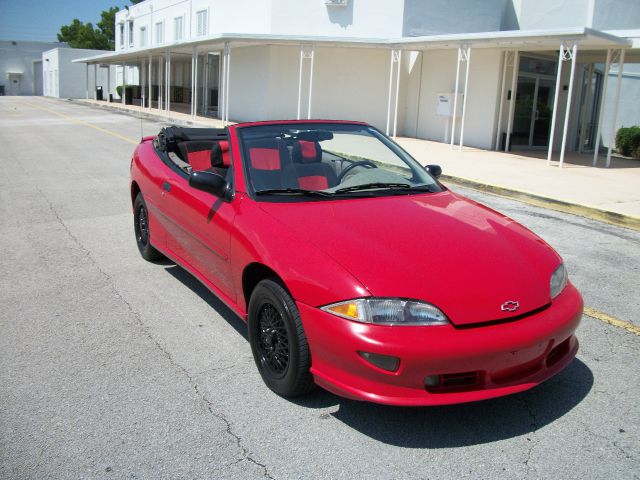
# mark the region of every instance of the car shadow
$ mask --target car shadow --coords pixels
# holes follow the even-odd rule
[[[377,440],[391,445],[409,448],[449,448],[482,444],[530,434],[562,417],[578,405],[588,394],[592,388],[594,379],[591,371],[582,361],[575,359],[564,371],[536,388],[517,394],[485,401],[457,405],[433,407],[394,407],[347,400],[323,391],[299,399],[294,403],[312,408],[324,408],[338,404],[338,410],[332,413],[333,417],[361,433]]]
[[[431,407],[394,407],[349,400],[320,389],[306,396],[290,399],[292,403],[308,409],[322,409],[338,407],[331,415],[349,427],[380,442],[407,448],[449,448],[482,444],[530,434],[562,417],[574,408],[586,397],[593,387],[594,379],[592,372],[581,360],[575,359],[564,371],[535,388],[522,393],[485,401],[458,405]],[[247,326],[238,316],[186,270],[171,262],[164,264],[167,272],[186,286],[206,302],[240,335],[248,341]]]
[[[240,318],[216,296],[205,287],[201,282],[188,272],[181,267],[172,262],[164,269],[170,274],[190,289],[208,304],[212,308],[239,334],[248,341],[247,324]]]

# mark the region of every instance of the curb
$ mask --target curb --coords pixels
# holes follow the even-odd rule
[[[589,206],[567,202],[531,193],[456,176],[442,174],[440,178],[445,181],[459,186],[473,189],[482,192],[513,199],[533,205],[580,216],[590,219],[607,223],[637,231],[640,231],[640,218],[609,211]]]
[[[114,113],[118,113],[136,118],[142,118],[147,120],[158,121],[174,125],[189,126],[203,126],[205,125],[197,121],[184,120],[178,119],[165,115],[152,114],[142,110],[125,109],[111,105],[107,102],[103,103],[92,103],[79,101],[76,101],[78,104],[92,108],[107,110]],[[67,101],[74,102],[74,99],[67,99]]]

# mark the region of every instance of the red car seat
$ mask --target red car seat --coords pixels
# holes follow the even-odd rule
[[[185,162],[189,163],[194,171],[205,170],[211,167],[211,154],[214,143],[213,141],[198,140],[196,141],[185,141],[178,144],[181,156]]]
[[[322,150],[318,142],[301,140],[294,143],[292,151],[292,164],[287,170],[286,179],[292,179],[297,183],[296,188],[315,190],[323,190],[337,185],[337,177],[334,171],[329,164],[322,163]]]

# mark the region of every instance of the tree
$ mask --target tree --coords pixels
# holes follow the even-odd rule
[[[120,9],[115,6],[101,12],[101,19],[94,28],[91,22],[83,23],[78,19],[74,19],[71,24],[62,26],[59,33],[57,35],[58,41],[68,43],[70,47],[103,50],[114,50],[115,46],[115,15]],[[138,3],[143,0],[131,0],[132,5]]]
[[[113,48],[113,42],[110,43],[109,38],[103,33],[99,29],[95,29],[90,22],[84,23],[77,19],[74,19],[71,24],[62,26],[59,33],[57,35],[58,41],[68,43],[70,47],[75,48],[95,49],[102,50],[108,50]]]

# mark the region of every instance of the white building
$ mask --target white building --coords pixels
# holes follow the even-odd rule
[[[42,81],[42,52],[55,47],[62,48],[68,47],[65,43],[0,40],[0,95],[42,95],[43,88]]]
[[[533,148],[565,151],[593,149],[600,129],[601,142],[608,146],[616,123],[618,98],[617,77],[608,83],[609,71],[621,72],[623,63],[640,62],[640,2],[634,0],[148,0],[122,10],[116,16],[116,51],[81,60],[88,65],[122,65],[117,78],[106,87],[135,83],[142,103],[147,108],[217,116],[226,121],[303,118],[357,119],[367,121],[389,133],[487,148]],[[605,97],[611,103],[610,119],[600,115]],[[638,105],[638,97],[624,101]]]
[[[101,68],[90,71],[86,66],[80,63],[74,63],[73,60],[89,56],[104,55],[104,51],[88,49],[64,48],[55,48],[42,53],[42,78],[43,90],[41,95],[58,98],[83,98],[96,95],[96,89],[102,90],[102,86],[108,83],[109,75],[116,77],[116,69],[115,65],[108,68]],[[105,89],[100,94],[107,101],[107,93]]]

